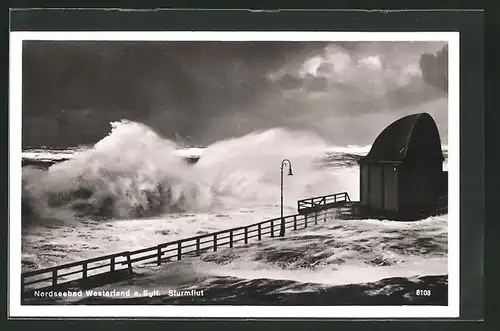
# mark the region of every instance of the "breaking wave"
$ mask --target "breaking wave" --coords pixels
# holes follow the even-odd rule
[[[161,137],[144,124],[128,121],[112,122],[112,131],[91,148],[74,152],[69,159],[53,164],[46,170],[23,166],[23,220],[43,219],[59,218],[58,214],[78,216],[89,215],[110,218],[136,217],[181,211],[197,212],[248,204],[276,204],[279,197],[280,165],[284,158],[291,159],[295,175],[292,180],[287,180],[287,194],[292,202],[309,195],[313,186],[320,193],[328,193],[335,189],[331,187],[332,183],[324,183],[324,178],[318,169],[318,162],[325,154],[328,144],[309,132],[295,131],[279,128],[256,132],[240,137],[217,142],[203,149],[203,155],[196,164],[188,164],[178,150],[175,143]]]

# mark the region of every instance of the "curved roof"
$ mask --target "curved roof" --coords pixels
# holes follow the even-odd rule
[[[428,113],[420,113],[403,117],[386,127],[379,135],[374,142],[369,153],[360,162],[418,162],[435,161],[442,162],[444,159],[442,152],[440,138],[438,129],[434,120]]]

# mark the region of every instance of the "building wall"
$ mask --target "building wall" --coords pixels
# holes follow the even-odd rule
[[[393,212],[397,212],[399,208],[398,172],[393,164],[362,164],[360,167],[360,200],[363,205],[371,207],[372,209],[385,210]]]
[[[400,184],[399,188],[400,194],[400,205],[402,209],[411,210],[420,210],[435,205],[440,194],[442,183],[442,172],[437,163],[436,164],[424,165],[408,165],[401,168],[400,173]]]
[[[371,164],[369,167],[369,206],[374,209],[383,210],[384,206],[383,183],[383,166],[375,164]]]
[[[360,200],[362,205],[369,205],[369,165],[367,164],[361,164],[360,167]]]
[[[399,173],[398,168],[394,165],[388,164],[383,165],[384,176],[383,174],[384,186],[384,210],[392,212],[398,212],[399,208],[399,192],[398,185],[399,181],[398,179]]]
[[[443,193],[444,176],[440,164],[436,163],[412,165],[382,163],[360,164],[360,200],[363,205],[368,206],[372,209],[390,212],[402,212],[416,210],[421,210],[428,207],[435,206],[438,199]]]

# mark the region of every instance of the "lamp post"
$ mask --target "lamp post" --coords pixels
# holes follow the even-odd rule
[[[288,163],[289,170],[288,175],[288,176],[292,176],[293,175],[292,170],[292,166],[290,160],[286,159],[284,159],[281,164],[281,221],[280,236],[283,237],[285,233],[285,221],[283,215],[283,174],[284,166]]]

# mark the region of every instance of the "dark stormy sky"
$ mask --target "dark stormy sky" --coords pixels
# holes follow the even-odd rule
[[[370,144],[378,132],[390,122],[406,114],[425,111],[434,116],[441,131],[442,140],[446,141],[447,125],[447,45],[441,42],[146,42],[75,42],[25,41],[23,47],[23,148],[44,146],[63,147],[95,143],[110,131],[109,122],[124,119],[143,122],[165,137],[193,145],[205,145],[224,138],[242,135],[256,130],[279,126],[314,131],[333,144]]]

